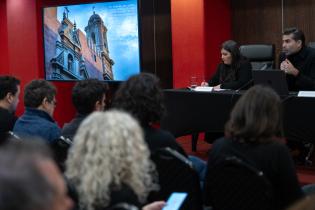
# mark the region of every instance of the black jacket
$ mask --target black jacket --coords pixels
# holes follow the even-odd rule
[[[287,58],[299,72],[298,76],[296,77],[292,75],[287,75],[287,79],[288,85],[290,91],[309,90],[315,90],[315,50],[309,47],[303,47],[299,52],[288,56]],[[285,53],[281,53],[279,57],[279,63],[280,63],[286,59]]]
[[[68,123],[65,124],[63,128],[62,127],[61,135],[72,140],[76,133],[79,127],[82,122],[88,115],[78,114],[77,114],[74,119],[73,119]]]
[[[209,155],[208,164],[208,169],[228,156],[236,156],[264,173],[267,179],[269,180],[273,187],[277,209],[284,209],[296,201],[303,196],[301,189],[298,183],[294,165],[289,152],[285,145],[275,142],[253,145],[232,141],[231,139],[221,138],[215,142]],[[207,171],[205,189],[205,194],[207,191],[207,179],[208,173]]]
[[[231,71],[230,66],[222,63],[220,63],[217,67],[216,73],[213,76],[208,82],[209,86],[215,86],[221,84],[221,88],[224,89],[231,89],[236,90],[240,88],[243,88],[244,84],[246,86],[249,81],[251,81],[252,75],[252,67],[249,61],[245,60],[241,61],[240,66],[236,71],[235,73],[235,77],[226,78],[228,77],[226,73],[226,72]]]
[[[8,131],[12,131],[15,123],[17,119],[17,117],[13,114],[11,113],[6,109],[0,107],[0,141],[3,141],[6,136]]]
[[[170,148],[175,150],[183,155],[187,157],[187,155],[182,147],[177,143],[175,138],[172,134],[167,131],[158,128],[154,128],[148,125],[143,127],[144,132],[145,136],[145,140],[148,145],[149,149],[151,153],[161,148],[170,147]]]

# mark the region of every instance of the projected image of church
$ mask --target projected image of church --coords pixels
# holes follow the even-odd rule
[[[137,4],[125,4],[118,5],[106,5],[106,8],[101,5],[90,7],[93,5],[83,5],[55,7],[44,8],[44,33],[45,63],[46,79],[51,80],[81,80],[91,78],[95,78],[101,80],[124,80],[133,74],[139,73],[140,69],[139,58]],[[122,30],[112,29],[112,34],[109,28],[114,26],[114,25]],[[105,17],[112,25],[110,26],[104,22]],[[98,14],[97,9],[101,10],[105,8],[107,14],[102,11]],[[84,8],[91,11],[84,11]],[[125,11],[123,16],[121,11]],[[131,22],[129,20],[137,20]],[[122,25],[115,25],[120,23]]]

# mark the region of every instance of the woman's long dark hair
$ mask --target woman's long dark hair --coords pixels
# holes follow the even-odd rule
[[[245,58],[241,55],[238,44],[235,41],[231,40],[227,40],[222,44],[221,49],[223,49],[231,53],[232,61],[230,67],[225,67],[224,69],[224,73],[223,71],[221,76],[222,76],[221,80],[223,81],[236,80],[238,73],[239,68],[240,70],[241,60],[242,62]]]
[[[226,125],[225,129],[225,133],[226,137],[231,138],[237,141],[247,143],[262,143],[271,141],[275,137],[283,137],[282,112],[281,101],[279,96],[271,88],[259,85],[253,87],[246,92],[238,101],[232,110],[230,118]]]
[[[234,70],[238,69],[240,67],[240,63],[243,58],[240,52],[239,48],[238,43],[232,40],[227,40],[222,44],[221,49],[223,49],[231,53],[232,59],[231,68]]]

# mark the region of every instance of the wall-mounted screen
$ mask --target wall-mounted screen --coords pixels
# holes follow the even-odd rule
[[[138,0],[126,0],[104,2],[72,5],[63,5],[43,8],[43,24],[45,68],[45,76],[47,80],[81,80],[91,78],[96,78],[100,80],[109,80],[122,81],[127,79],[131,76],[140,72],[140,61],[138,7]]]

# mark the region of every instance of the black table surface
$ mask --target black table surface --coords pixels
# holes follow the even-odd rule
[[[236,102],[240,97],[244,91],[239,91],[199,92],[186,89],[168,89],[164,91],[166,114],[161,123],[161,128],[169,131],[176,137],[202,132],[223,132],[225,124],[229,118],[230,112]],[[284,130],[285,136],[288,140],[308,142],[315,142],[315,126],[314,122],[315,114],[315,98],[307,97],[298,97],[296,93],[291,93],[288,96],[282,97],[283,109]]]

